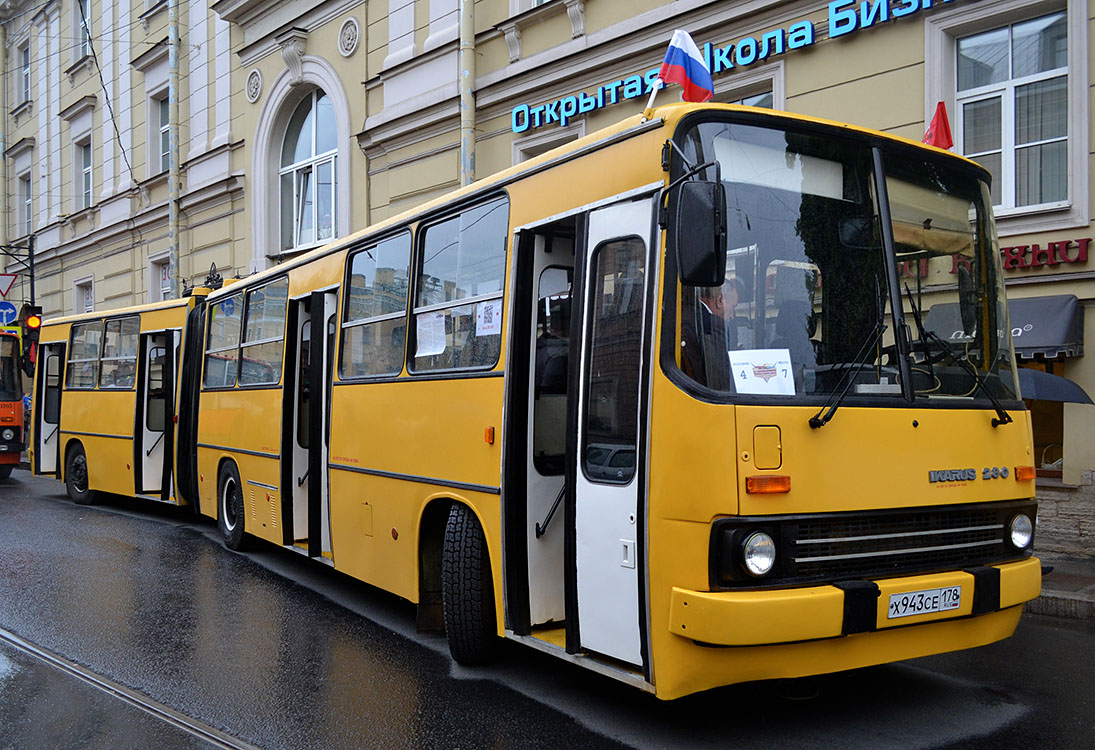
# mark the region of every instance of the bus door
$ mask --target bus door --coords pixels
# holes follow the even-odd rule
[[[34,473],[59,475],[59,460],[61,400],[63,391],[62,377],[65,360],[66,343],[62,342],[42,344],[39,351],[38,375],[36,381],[37,390],[34,395],[33,416],[36,421],[35,436]]]
[[[578,640],[582,650],[597,652],[633,665],[642,665],[640,590],[643,566],[642,477],[640,405],[647,255],[652,222],[652,201],[642,200],[607,207],[590,212],[583,261],[582,306],[576,452],[569,458],[577,463],[567,473],[573,480],[573,543],[568,546],[574,553]],[[574,617],[568,616],[568,647],[574,630]]]
[[[138,401],[134,426],[136,461],[136,490],[138,494],[159,495],[164,501],[171,498],[171,457],[173,453],[174,419],[174,399],[177,368],[176,364],[180,335],[179,331],[159,331],[141,334],[140,345]]]
[[[293,443],[291,450],[292,544],[312,557],[332,557],[329,504],[328,470],[330,413],[330,391],[333,379],[335,317],[337,308],[337,291],[319,291],[292,302],[296,307],[296,325],[294,394],[291,411]]]

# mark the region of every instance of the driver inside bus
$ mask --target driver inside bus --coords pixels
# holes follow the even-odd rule
[[[729,278],[719,287],[699,287],[695,291],[694,315],[685,315],[682,322],[681,363],[682,370],[694,380],[713,389],[727,391],[733,390],[728,353],[738,348],[737,333],[734,317],[734,310],[741,296],[742,284],[735,278]]]

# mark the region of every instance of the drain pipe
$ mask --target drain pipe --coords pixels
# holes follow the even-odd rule
[[[0,119],[0,187],[0,218],[0,245],[6,245],[8,241],[9,216],[8,209],[9,190],[7,165],[8,159],[4,154],[7,148],[6,137],[6,130],[7,120],[6,115]],[[5,25],[0,24],[0,81],[8,81],[8,70],[7,29]],[[8,89],[6,85],[0,87],[0,113],[8,113],[6,93]],[[7,268],[7,258],[5,254],[0,254],[0,272],[5,272]]]
[[[460,185],[465,186],[471,184],[475,179],[475,138],[476,112],[475,95],[473,90],[476,72],[474,14],[474,0],[459,0],[459,46],[458,77],[460,120]]]
[[[168,235],[169,253],[168,258],[172,297],[178,299],[181,295],[179,286],[179,229],[180,219],[179,204],[180,182],[179,145],[179,90],[180,86],[179,57],[180,38],[179,33],[179,0],[168,0],[169,88],[168,94],[169,116],[169,168]]]

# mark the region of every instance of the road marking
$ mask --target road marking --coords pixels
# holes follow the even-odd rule
[[[160,720],[225,750],[260,750],[257,746],[245,742],[192,718],[106,677],[93,672],[61,656],[34,644],[0,627],[0,639],[21,651],[42,661],[108,694],[142,710]]]

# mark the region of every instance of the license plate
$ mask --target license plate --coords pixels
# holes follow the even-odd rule
[[[891,595],[889,601],[888,619],[898,618],[959,609],[961,602],[962,586],[951,586],[941,588],[900,593]]]

